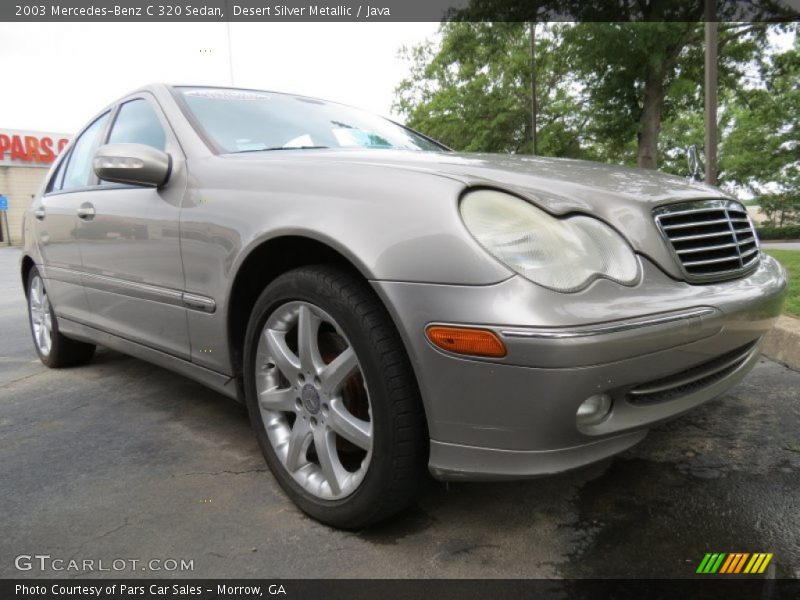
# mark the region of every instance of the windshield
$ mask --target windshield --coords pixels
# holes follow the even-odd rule
[[[399,149],[421,151],[444,151],[442,147],[409,130],[386,119],[354,108],[331,102],[279,93],[219,88],[177,88],[195,119],[206,134],[226,153],[312,148],[356,148]]]

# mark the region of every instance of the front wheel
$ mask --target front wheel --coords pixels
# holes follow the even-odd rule
[[[426,476],[427,438],[418,389],[404,347],[385,309],[366,282],[346,272],[325,266],[299,268],[280,276],[264,290],[255,306],[248,325],[245,349],[245,393],[249,414],[265,459],[283,489],[302,510],[321,522],[341,528],[361,528],[386,518],[408,505]]]
[[[27,294],[29,314],[29,323],[36,351],[42,363],[51,368],[57,368],[80,365],[89,361],[96,350],[94,345],[70,339],[60,333],[57,319],[55,314],[42,277],[36,267],[32,267],[28,275],[27,288]]]

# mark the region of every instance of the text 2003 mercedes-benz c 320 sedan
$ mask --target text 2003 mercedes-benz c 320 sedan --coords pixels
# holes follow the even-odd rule
[[[301,509],[328,525],[359,528],[391,515],[409,503],[428,469],[436,478],[467,480],[520,478],[558,472],[608,457],[641,441],[650,425],[684,412],[724,392],[746,375],[758,358],[761,341],[781,309],[787,276],[777,262],[762,253],[744,207],[716,189],[658,173],[571,160],[457,153],[405,127],[340,104],[300,96],[250,90],[154,85],[128,95],[96,116],[62,154],[25,217],[22,269],[36,350],[46,366],[63,367],[88,361],[97,343],[178,371],[246,404],[261,449],[278,482]]]

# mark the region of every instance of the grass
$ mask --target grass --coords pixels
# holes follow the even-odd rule
[[[766,250],[766,252],[778,260],[788,271],[790,280],[789,289],[784,308],[785,312],[796,317],[800,317],[800,251],[790,250]]]

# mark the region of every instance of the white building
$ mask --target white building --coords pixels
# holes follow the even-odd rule
[[[0,129],[0,194],[8,198],[7,226],[1,219],[0,236],[1,244],[6,244],[10,236],[12,244],[20,244],[22,235],[22,216],[42,184],[49,169],[57,155],[69,141],[70,135],[65,134],[7,129]]]

